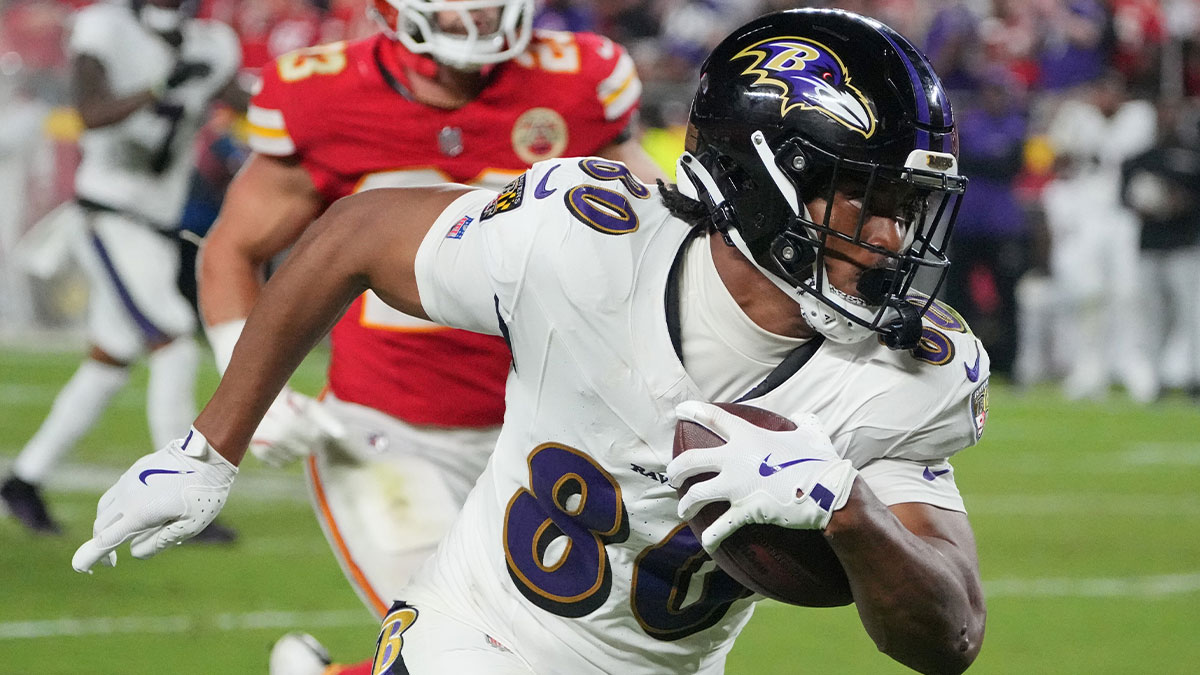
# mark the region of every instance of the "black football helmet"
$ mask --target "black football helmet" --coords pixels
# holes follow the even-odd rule
[[[773,281],[801,304],[807,322],[829,339],[849,344],[878,333],[891,348],[914,348],[921,337],[921,318],[942,284],[949,264],[945,250],[967,180],[957,173],[957,137],[948,96],[925,56],[903,37],[878,21],[845,11],[802,9],[765,15],[737,29],[714,49],[702,68],[699,87],[691,106],[688,150],[680,159],[677,175],[680,191],[707,204],[717,227]],[[825,271],[826,243],[835,238],[886,256],[888,264],[864,273],[853,296],[830,285]],[[848,234],[830,228],[831,207],[811,215],[804,204],[821,196],[831,205],[837,190],[863,202],[856,232]],[[904,250],[895,253],[872,245],[859,236],[870,213],[896,218],[907,226]],[[927,294],[913,292],[913,281],[923,268],[934,272]]]

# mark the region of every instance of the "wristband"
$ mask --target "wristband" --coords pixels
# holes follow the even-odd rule
[[[228,367],[235,346],[245,325],[246,319],[241,318],[228,321],[212,326],[206,326],[206,335],[213,352],[218,371],[223,376]]]

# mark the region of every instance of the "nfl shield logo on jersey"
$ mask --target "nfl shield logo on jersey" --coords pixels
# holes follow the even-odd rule
[[[446,236],[447,239],[461,239],[469,225],[475,220],[469,216],[463,216],[460,220],[451,227]]]
[[[438,133],[438,146],[440,151],[445,155],[449,157],[457,157],[464,151],[462,129],[455,127],[445,127]]]

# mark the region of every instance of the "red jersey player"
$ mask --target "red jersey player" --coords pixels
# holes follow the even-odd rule
[[[220,369],[225,369],[244,320],[259,291],[266,262],[295,242],[313,219],[340,197],[372,188],[457,182],[499,189],[534,162],[558,156],[595,155],[626,162],[644,180],[660,173],[629,134],[642,89],[631,59],[619,45],[594,34],[531,31],[533,0],[375,0],[373,8],[385,31],[361,41],[320,46],[285,55],[263,71],[263,83],[249,110],[252,156],[230,188],[222,212],[202,251],[200,300]],[[369,292],[356,300],[333,330],[327,392],[320,404],[286,389],[271,408],[250,449],[275,464],[313,452],[307,462],[313,501],[324,531],[349,580],[372,611],[382,616],[396,592],[437,544],[487,460],[503,417],[503,395],[511,357],[503,339],[444,328],[403,315]],[[273,652],[272,672],[296,673],[314,653],[296,636],[287,636]]]

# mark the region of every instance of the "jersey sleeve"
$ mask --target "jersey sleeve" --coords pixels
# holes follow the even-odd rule
[[[878,459],[900,459],[925,463],[941,461],[978,442],[982,436],[988,413],[988,397],[989,357],[979,340],[969,332],[939,334],[948,346],[943,353],[952,355],[943,362],[918,362],[906,352],[888,352],[885,358],[894,365],[873,374],[878,378],[886,378],[889,390],[896,395],[883,399],[867,396],[850,417],[834,444],[846,448],[846,455],[858,468]]]
[[[127,9],[106,5],[93,5],[78,11],[72,19],[68,49],[73,56],[86,55],[96,58],[102,62],[107,62],[115,49],[119,46],[119,40],[113,38],[118,34],[112,11],[128,11]]]
[[[640,101],[642,84],[632,58],[622,46],[605,37],[589,33],[582,33],[577,36],[585,61],[592,60],[586,67],[598,76],[599,81],[595,88],[596,97],[601,105],[604,120],[623,129],[628,124]]]
[[[214,80],[217,90],[214,94],[218,93],[237,75],[242,63],[242,51],[240,41],[232,27],[219,21],[213,20],[205,20],[210,41],[214,46],[213,53],[218,55],[219,63],[215,64],[218,75]]]
[[[872,461],[859,469],[859,474],[866,482],[876,497],[887,506],[903,503],[923,503],[953,511],[966,512],[963,500],[954,480],[954,471],[949,462],[944,460],[929,462],[885,458]]]
[[[490,252],[493,237],[484,236],[483,213],[497,197],[497,192],[480,189],[465,194],[450,204],[435,221],[419,247],[415,263],[415,273],[422,306],[431,320],[443,325],[491,334],[498,333],[498,298]]]
[[[458,199],[439,216],[418,250],[415,269],[422,305],[431,319],[444,325],[492,334],[504,329],[499,322],[532,321],[546,309],[538,305],[549,295],[573,305],[595,307],[604,301],[620,302],[629,289],[611,287],[627,277],[597,262],[617,260],[612,248],[622,249],[618,230],[604,227],[617,219],[597,210],[590,225],[584,224],[584,214],[570,215],[563,195],[592,179],[579,166],[580,160],[571,158],[540,161],[499,191],[476,190]]]
[[[592,154],[606,146],[623,139],[627,133],[641,99],[642,85],[632,58],[622,46],[605,37],[590,33],[575,33],[574,40],[580,56],[579,87],[579,102],[571,123],[577,128],[572,132],[593,140],[594,147],[583,154]]]
[[[289,123],[297,122],[299,105],[293,103],[292,90],[279,76],[277,62],[263,69],[258,90],[252,98],[247,111],[248,133],[248,143],[253,152],[274,157],[290,157],[298,154],[299,148]]]

